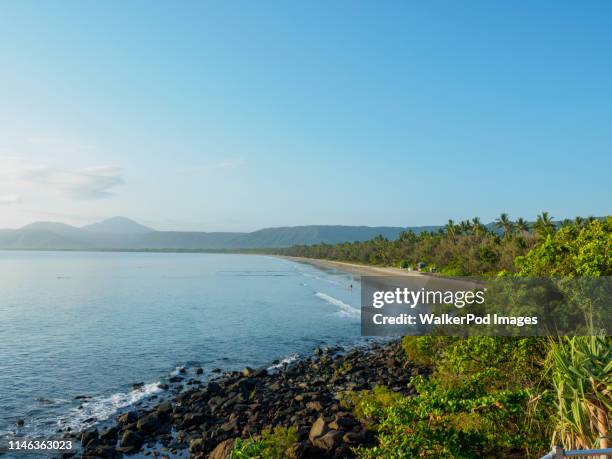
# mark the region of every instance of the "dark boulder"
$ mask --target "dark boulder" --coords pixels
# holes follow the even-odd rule
[[[359,432],[360,433],[352,432],[346,432],[343,437],[343,441],[348,444],[358,444],[362,443],[365,439],[365,435],[363,433]]]
[[[127,430],[122,434],[120,442],[120,447],[127,448],[127,451],[138,451],[143,444],[143,440],[142,436],[135,432],[130,430]]]
[[[205,420],[205,416],[199,413],[187,413],[183,418],[183,420],[181,424],[181,428],[184,429],[188,429],[189,427],[196,426],[202,424]]]
[[[161,425],[157,418],[156,414],[149,414],[138,419],[136,427],[139,432],[149,433],[153,433],[157,431],[161,428]]]
[[[81,436],[80,440],[83,447],[86,447],[90,445],[94,442],[98,440],[99,436],[99,433],[97,429],[96,430],[90,431],[86,431],[81,434]]]
[[[100,435],[100,439],[106,443],[112,443],[116,442],[118,435],[119,430],[118,427],[111,427],[101,433]]]
[[[138,420],[138,416],[137,412],[133,411],[129,411],[121,415],[117,418],[117,422],[121,425],[125,425],[133,423],[137,421]]]
[[[199,453],[204,451],[206,446],[206,442],[204,438],[200,437],[191,440],[189,444],[189,451],[191,455],[194,455],[194,453]]]
[[[313,445],[318,448],[328,451],[334,450],[340,446],[342,442],[342,437],[344,436],[344,432],[335,430],[331,430],[324,435],[316,438],[313,440]]]
[[[206,389],[207,393],[211,395],[217,395],[223,392],[221,386],[216,382],[212,381],[207,384]]]

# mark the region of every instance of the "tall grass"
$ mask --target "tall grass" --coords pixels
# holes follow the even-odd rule
[[[551,341],[548,360],[552,381],[557,397],[558,410],[553,443],[561,443],[565,448],[575,449],[599,447],[606,448],[612,443],[610,440],[612,415],[612,340],[609,336],[578,336],[574,337],[566,337]]]

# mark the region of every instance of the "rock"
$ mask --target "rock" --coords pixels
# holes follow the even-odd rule
[[[134,449],[138,450],[142,446],[143,442],[143,438],[137,433],[130,430],[126,430],[123,434],[120,441],[120,447]]]
[[[233,439],[227,439],[216,446],[213,450],[208,457],[208,459],[228,459],[230,456],[233,449],[234,444],[235,440]]]
[[[18,427],[23,427],[25,425],[25,421],[23,419],[19,418],[17,418],[15,422],[15,425]]]
[[[202,424],[204,422],[205,418],[202,414],[196,413],[187,413],[183,418],[183,423],[182,421],[181,428],[186,429],[190,427]]]
[[[180,376],[172,376],[167,380],[171,383],[175,383],[183,381],[183,378]]]
[[[101,433],[100,435],[100,439],[102,440],[106,443],[112,442],[116,442],[118,435],[118,431],[120,430],[116,427],[111,427]]]
[[[203,373],[203,368],[199,367],[198,366],[195,370],[195,374],[198,375],[202,375]]]
[[[99,438],[99,433],[97,429],[96,429],[92,431],[86,431],[81,434],[81,439],[80,437],[81,444],[85,447],[86,447],[91,444]]]
[[[226,432],[230,433],[237,430],[238,429],[237,420],[233,419],[221,425],[220,429]]]
[[[144,457],[176,456],[178,451],[197,459],[207,457],[212,447],[217,446],[213,459],[226,459],[234,444],[231,438],[257,436],[265,429],[272,429],[277,426],[295,426],[298,431],[298,438],[293,451],[298,459],[315,458],[354,458],[351,448],[360,445],[368,445],[375,440],[374,433],[365,430],[351,413],[343,410],[339,403],[338,393],[348,390],[370,389],[371,385],[380,381],[396,392],[409,396],[415,389],[409,385],[410,371],[414,366],[405,367],[400,344],[382,345],[378,351],[356,350],[337,355],[322,349],[317,356],[298,361],[270,374],[264,369],[245,368],[243,372],[226,372],[205,383],[175,371],[172,376],[177,383],[159,387],[171,389],[172,401],[164,401],[161,396],[152,409],[143,403],[138,410],[120,415],[115,427],[103,432],[99,438],[82,451],[84,458],[113,458],[110,446],[120,438],[116,453],[137,454],[145,443],[148,451],[140,454]],[[200,374],[197,366],[185,374]]]
[[[114,446],[106,445],[102,445],[97,447],[89,454],[89,450],[84,453],[82,457],[85,459],[112,459],[120,457],[120,453],[116,451]]]
[[[137,426],[138,431],[148,433],[153,433],[157,431],[161,426],[158,420],[156,415],[152,414],[139,418],[137,422]]]
[[[194,453],[203,451],[205,447],[206,443],[205,444],[205,439],[201,437],[194,439],[190,441],[189,447],[189,451],[192,455]]]
[[[324,408],[323,407],[320,402],[316,401],[311,401],[306,403],[306,408],[316,411],[320,411]]]
[[[255,370],[252,375],[253,377],[258,378],[266,377],[268,374],[268,373],[267,369],[263,368],[257,370]]]
[[[311,428],[308,437],[310,441],[314,444],[314,440],[326,434],[329,430],[327,425],[323,417],[319,417],[314,423]]]
[[[337,430],[348,430],[357,425],[359,423],[354,419],[350,417],[346,416],[338,416],[335,420],[329,423],[330,429]]]
[[[331,430],[324,435],[316,438],[312,442],[315,447],[329,451],[333,450],[337,448],[341,445],[341,441],[344,434],[345,433],[341,431]]]
[[[343,440],[345,443],[352,444],[357,444],[362,443],[365,437],[362,433],[348,432],[343,436]]]
[[[206,387],[206,391],[211,395],[216,395],[222,392],[222,390],[221,386],[217,383],[213,381],[212,381],[208,383]]]
[[[132,388],[133,390],[137,390],[143,388],[144,386],[144,382],[140,382],[132,384]]]
[[[169,385],[164,383],[161,383],[157,385],[157,387],[163,390],[167,390],[169,389]]]
[[[241,373],[244,377],[248,377],[252,375],[253,374],[255,370],[252,368],[247,366],[247,367],[244,368]]]
[[[172,403],[168,401],[162,403],[157,406],[157,411],[158,413],[162,412],[167,413],[172,413],[173,409]]]
[[[292,447],[292,451],[294,459],[307,459],[305,458],[314,459],[320,457],[320,451],[314,447],[307,441],[302,441],[295,443]],[[352,457],[351,455],[346,457]]]
[[[125,425],[133,423],[137,421],[138,419],[138,414],[134,411],[130,411],[123,414],[117,418],[117,422],[121,425]]]
[[[315,348],[315,349],[313,353],[318,356],[318,355],[322,355],[323,353],[322,349],[319,347]]]

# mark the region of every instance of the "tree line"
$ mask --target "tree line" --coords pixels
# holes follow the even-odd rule
[[[452,220],[436,231],[424,231],[417,234],[410,230],[402,232],[396,240],[390,240],[381,236],[365,241],[347,242],[332,244],[299,245],[275,250],[274,253],[291,256],[325,259],[373,265],[395,266],[403,268],[415,267],[419,264],[425,264],[425,269],[434,270],[446,275],[477,275],[496,274],[501,271],[516,272],[515,258],[526,254],[541,240],[561,228],[570,226],[581,227],[597,219],[593,217],[555,222],[549,212],[542,212],[532,224],[523,218],[511,219],[507,213],[502,213],[493,224],[484,225],[478,217],[456,223]]]

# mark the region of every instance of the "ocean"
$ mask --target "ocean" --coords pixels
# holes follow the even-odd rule
[[[0,445],[15,435],[31,439],[58,438],[65,429],[78,430],[98,424],[135,405],[163,397],[165,392],[158,387],[181,368],[203,367],[203,379],[210,377],[214,369],[239,370],[246,366],[267,367],[311,354],[315,347],[329,345],[352,345],[360,342],[360,279],[346,273],[268,256],[223,254],[67,252],[36,252],[0,251]],[[15,425],[18,419],[24,420],[22,428]],[[135,383],[145,383],[134,390]]]

